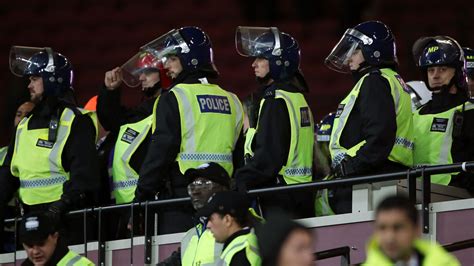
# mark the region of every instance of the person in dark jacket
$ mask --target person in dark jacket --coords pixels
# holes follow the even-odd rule
[[[27,255],[27,259],[23,261],[22,266],[39,265],[76,265],[91,266],[95,264],[89,260],[70,250],[62,240],[56,224],[51,218],[51,217],[41,212],[32,212],[24,217],[20,225],[19,233],[21,242]]]
[[[236,44],[238,53],[243,56],[254,58],[252,65],[258,82],[262,85],[261,90],[261,98],[256,128],[247,130],[245,145],[245,151],[247,159],[246,165],[236,171],[235,176],[238,189],[242,191],[249,189],[302,183],[312,181],[312,171],[314,136],[314,124],[312,112],[303,94],[308,88],[299,68],[300,58],[300,49],[296,40],[288,34],[281,32],[276,28],[238,27],[236,33]],[[314,212],[310,205],[314,200],[312,192],[300,191],[296,193],[287,193],[283,192],[267,197],[260,197],[263,210],[275,206],[279,206],[294,214],[294,218],[300,218],[313,216]]]
[[[338,107],[331,135],[330,146],[333,171],[337,178],[346,178],[357,175],[363,175],[402,170],[411,167],[413,163],[413,147],[411,101],[408,88],[396,70],[398,64],[394,37],[390,29],[380,21],[367,21],[347,30],[325,61],[326,65],[333,70],[344,73],[351,73],[355,81],[355,86]],[[337,188],[337,195],[331,206],[336,213],[350,212],[352,195],[351,188]]]
[[[3,221],[3,209],[14,193],[19,190],[19,196],[24,213],[43,210],[55,220],[60,220],[64,214],[71,210],[92,205],[93,195],[99,188],[97,157],[95,146],[97,131],[95,113],[78,108],[75,102],[72,85],[72,67],[67,58],[49,48],[41,48],[14,46],[11,50],[10,68],[13,74],[24,77],[28,77],[30,81],[29,88],[31,99],[36,105],[32,112],[20,122],[16,129],[16,134],[10,145],[4,165],[0,170],[0,185],[2,189],[0,196],[0,220]],[[82,231],[70,230],[69,235],[71,239],[81,239]]]
[[[109,151],[104,153],[102,163],[106,163],[112,178],[112,182],[107,181],[103,183],[111,183],[112,196],[116,204],[132,203],[138,179],[138,174],[145,158],[153,128],[152,117],[154,108],[158,103],[163,88],[167,88],[171,81],[166,75],[161,61],[149,53],[139,52],[126,62],[123,66],[115,68],[105,73],[104,85],[100,92],[98,97],[97,112],[100,123],[109,133],[102,146],[109,147]],[[122,82],[131,87],[141,86],[143,101],[136,106],[129,108],[121,104]],[[127,229],[129,214],[129,209],[121,214],[120,219],[114,219],[114,222],[118,222],[118,229],[114,238],[122,238],[128,235]]]
[[[152,119],[156,125],[156,129],[153,133],[144,162],[140,170],[137,188],[135,192],[135,201],[141,201],[187,197],[187,183],[183,175],[187,169],[194,168],[206,162],[215,162],[220,164],[231,176],[235,165],[237,167],[243,163],[242,114],[242,106],[236,95],[224,90],[217,85],[210,83],[209,79],[218,78],[218,73],[214,65],[212,53],[212,46],[209,36],[203,31],[196,27],[185,27],[178,29],[174,29],[142,47],[143,51],[148,51],[163,60],[167,73],[173,80],[168,93],[161,96]],[[163,207],[158,210],[158,230],[159,234],[183,232],[193,227],[192,220],[193,211],[190,205],[179,207]]]
[[[415,145],[414,160],[415,164],[420,166],[425,165],[450,164],[454,162],[474,161],[474,104],[469,97],[468,83],[463,50],[456,40],[448,36],[434,36],[432,37],[423,37],[417,40],[413,46],[413,54],[417,65],[421,71],[424,80],[432,94],[432,99],[414,113],[413,120],[415,126]],[[454,186],[467,189],[474,194],[474,175],[465,171],[458,174],[440,174],[431,176],[431,183]]]

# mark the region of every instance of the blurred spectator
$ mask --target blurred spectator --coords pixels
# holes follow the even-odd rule
[[[79,265],[84,266],[95,265],[91,261],[68,249],[62,240],[54,220],[49,216],[41,212],[33,212],[24,216],[20,226],[19,232],[20,240],[24,248],[28,258],[21,264],[22,266],[37,265]]]
[[[421,228],[418,222],[418,213],[415,207],[407,198],[399,196],[392,196],[383,200],[378,206],[375,212],[375,223],[374,234],[368,245],[367,259],[364,265],[368,266],[393,265],[410,265],[443,266],[448,265],[453,266],[460,265],[456,258],[444,250],[439,244],[421,239]]]
[[[446,36],[435,36],[433,37],[423,37],[417,40],[413,46],[413,54],[416,62],[428,87],[432,92],[432,99],[414,114],[413,119],[415,134],[415,140],[414,161],[415,165],[428,165],[451,164],[455,162],[474,161],[474,104],[469,100],[468,86],[466,78],[465,60],[461,46],[453,38]],[[431,182],[442,185],[449,185],[467,189],[474,193],[474,174],[465,172],[457,174],[440,174],[431,176]]]
[[[404,83],[397,71],[398,63],[396,52],[395,39],[389,27],[379,21],[367,21],[347,30],[328,56],[325,62],[328,67],[336,72],[351,73],[356,83],[351,91],[339,105],[337,110],[330,142],[330,150],[332,158],[332,164],[336,177],[347,178],[357,175],[372,174],[390,172],[407,169],[413,165],[413,142],[411,100]],[[336,213],[346,213],[351,212],[352,202],[352,187],[340,187],[335,190],[335,197],[331,205]]]
[[[246,195],[233,191],[222,191],[212,195],[207,205],[200,209],[197,213],[197,217],[203,217],[207,219],[207,226],[212,233],[217,243],[223,243],[223,249],[217,262],[216,265],[227,265],[231,266],[252,265],[261,265],[261,260],[258,251],[257,244],[257,240],[252,228],[255,223],[254,219],[248,210],[250,206]]]
[[[299,223],[292,221],[289,216],[282,212],[278,211],[273,211],[268,215],[265,223],[256,228],[257,239],[261,258],[262,260],[262,266],[276,266],[297,265],[301,266],[314,265],[313,236],[311,232],[305,227]]]

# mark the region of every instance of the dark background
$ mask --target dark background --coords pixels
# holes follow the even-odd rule
[[[255,26],[277,26],[280,30],[290,33],[298,40],[302,51],[302,68],[311,89],[308,98],[317,121],[336,108],[338,103],[353,86],[351,76],[337,73],[325,68],[323,61],[346,29],[366,20],[380,20],[390,26],[396,37],[400,67],[400,72],[406,81],[420,78],[411,56],[411,46],[418,37],[441,34],[453,36],[464,46],[474,46],[474,3],[468,0],[432,1],[398,0],[385,1],[379,0],[281,0],[277,1],[263,0],[178,0],[174,1],[152,0],[135,1],[115,0],[54,0],[48,1],[32,0],[28,1],[8,0],[0,3],[0,145],[5,145],[11,137],[13,116],[17,106],[28,98],[26,81],[12,75],[8,68],[9,50],[12,45],[51,47],[69,58],[75,69],[74,87],[79,104],[83,104],[97,92],[103,82],[105,71],[120,65],[137,52],[140,46],[174,28],[185,26],[199,26],[209,34],[213,43],[215,60],[221,76],[218,82],[222,87],[244,97],[257,87],[251,66],[252,60],[238,55],[234,47],[235,28],[240,25]],[[139,88],[124,90],[124,100],[129,106],[140,101]]]

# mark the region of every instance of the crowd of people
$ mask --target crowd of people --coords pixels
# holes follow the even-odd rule
[[[422,105],[422,94],[406,83],[399,74],[395,38],[387,25],[377,21],[367,21],[347,30],[324,61],[331,70],[352,75],[355,85],[331,114],[317,125],[304,95],[309,89],[300,66],[300,48],[296,39],[274,27],[237,27],[235,39],[238,54],[251,58],[258,88],[242,101],[234,94],[213,83],[220,77],[213,58],[211,38],[201,29],[193,26],[174,29],[144,45],[123,65],[107,71],[97,97],[85,108],[78,107],[74,97],[72,63],[63,55],[50,48],[15,46],[11,48],[10,68],[13,74],[29,79],[30,101],[19,108],[16,130],[9,146],[0,150],[0,221],[7,217],[7,204],[16,198],[23,218],[20,235],[31,262],[87,260],[67,249],[66,245],[82,239],[82,232],[70,228],[81,228],[82,219],[70,219],[64,216],[69,211],[86,207],[191,197],[191,204],[158,208],[158,234],[187,232],[180,249],[164,262],[168,265],[291,265],[290,261],[301,260],[300,265],[313,262],[311,233],[292,219],[351,212],[352,190],[351,186],[321,191],[278,192],[268,196],[247,198],[244,193],[250,189],[298,184],[307,182],[405,170],[414,167],[474,160],[474,51],[461,45],[449,36],[422,37],[413,44],[413,55],[430,98]],[[417,240],[419,235],[416,209],[403,197],[392,197],[382,202],[377,210],[375,235],[369,249],[367,265],[414,261],[422,265],[454,260],[436,245]],[[109,239],[126,238],[141,218],[123,210],[110,219]],[[432,176],[432,183],[455,186],[474,192],[473,173],[462,172]],[[122,104],[121,91],[122,86],[141,87],[143,102],[128,108]],[[405,230],[400,239],[387,232]],[[274,214],[277,208],[289,215]],[[51,246],[43,251],[39,244]],[[31,239],[31,232],[40,232]]]

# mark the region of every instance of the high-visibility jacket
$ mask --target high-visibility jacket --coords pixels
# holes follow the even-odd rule
[[[453,164],[453,157],[451,153],[451,150],[453,142],[453,131],[455,127],[455,118],[457,114],[461,114],[465,111],[474,109],[474,104],[470,102],[468,102],[440,113],[432,114],[420,114],[419,110],[415,112],[413,118],[415,137],[414,162],[416,166],[430,165]],[[431,182],[436,184],[447,185],[450,183],[452,173],[431,175]]]
[[[253,232],[246,233],[248,234],[241,235],[232,240],[226,247],[222,252],[219,259],[215,265],[220,266],[226,266],[230,265],[234,255],[240,251],[245,250],[246,256],[250,264],[250,265],[254,266],[261,265],[261,259],[258,252],[257,238]]]
[[[424,240],[415,240],[414,245],[415,250],[421,254],[423,258],[420,266],[456,266],[460,265],[457,259],[442,248],[439,244],[431,242]],[[385,256],[374,239],[369,242],[367,254],[367,261],[362,265],[367,266],[387,266],[396,265],[389,258]]]
[[[381,76],[385,78],[389,83],[395,107],[396,115],[396,121],[397,127],[395,141],[394,145],[388,158],[391,161],[410,167],[413,165],[413,130],[411,104],[410,95],[404,89],[404,83],[400,76],[394,71],[388,68],[379,69]],[[337,166],[346,155],[354,157],[359,149],[366,143],[365,140],[352,147],[343,147],[340,143],[340,138],[354,106],[359,95],[360,89],[365,79],[370,73],[366,73],[356,84],[349,94],[339,105],[334,122],[329,146],[332,159],[333,166]]]
[[[204,163],[211,162],[215,162],[219,164],[232,176],[233,166],[232,154],[239,136],[242,130],[243,120],[242,106],[236,95],[221,89],[218,85],[206,83],[200,84],[178,84],[169,91],[176,96],[180,115],[181,137],[180,151],[177,156],[176,160],[182,173],[191,168],[195,168]]]
[[[19,124],[16,131],[16,136],[11,164],[11,172],[13,176],[19,177],[20,181],[19,195],[22,202],[28,205],[33,205],[53,202],[59,200],[63,192],[63,183],[69,180],[69,173],[65,171],[62,165],[62,153],[70,133],[72,124],[76,115],[72,109],[68,108],[64,108],[59,120],[56,141],[51,143],[48,139],[48,128],[32,129],[28,130],[28,124],[32,116],[23,119]],[[78,109],[81,113],[89,115],[95,124],[97,134],[97,120],[95,112],[91,112],[83,109]]]

